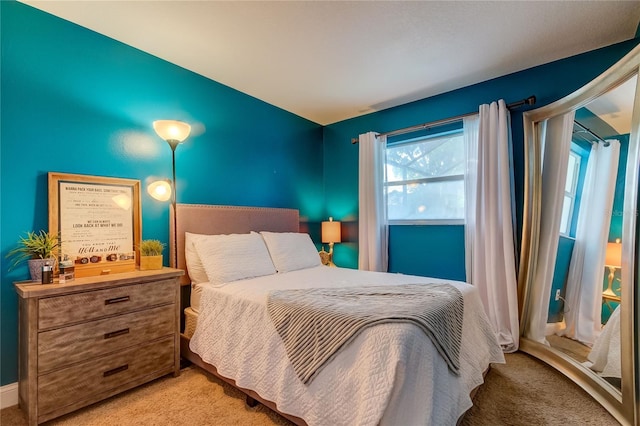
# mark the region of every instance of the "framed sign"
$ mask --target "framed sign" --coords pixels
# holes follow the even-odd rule
[[[61,243],[61,258],[74,261],[76,277],[101,275],[135,270],[139,256],[138,250],[141,238],[141,215],[140,180],[116,178],[50,172],[48,176],[49,208],[49,232],[58,233]]]

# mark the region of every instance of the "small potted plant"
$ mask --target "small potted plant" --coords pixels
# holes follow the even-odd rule
[[[163,265],[163,261],[162,252],[165,246],[165,244],[157,240],[143,240],[140,244],[140,270],[145,270],[162,269]]]
[[[60,241],[58,235],[50,233],[41,230],[37,233],[28,231],[26,237],[21,237],[18,241],[18,246],[9,252],[6,257],[14,259],[9,268],[10,270],[19,265],[22,261],[27,260],[32,281],[42,282],[42,267],[48,262],[53,268],[56,263],[60,247]]]

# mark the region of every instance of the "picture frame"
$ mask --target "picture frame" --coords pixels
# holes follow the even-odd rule
[[[139,247],[141,239],[141,204],[140,181],[132,179],[51,172],[48,175],[49,215],[49,233],[57,233],[61,242],[60,247],[61,260],[74,261],[76,278],[134,271],[139,263]]]

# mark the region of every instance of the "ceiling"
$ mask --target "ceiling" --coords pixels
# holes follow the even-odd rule
[[[588,104],[586,107],[590,112],[605,122],[619,134],[630,134],[632,125],[632,115],[638,77],[634,76],[614,89],[600,96]]]
[[[21,0],[28,4],[103,34],[303,117],[324,125],[420,99],[629,39],[634,37],[640,20],[640,1],[630,1],[323,1],[41,1]]]

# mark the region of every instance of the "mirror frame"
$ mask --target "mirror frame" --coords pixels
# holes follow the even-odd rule
[[[596,98],[620,85],[634,74],[640,73],[640,45],[638,45],[614,65],[588,84],[559,100],[523,114],[524,130],[524,157],[525,163],[523,221],[520,266],[518,273],[518,303],[520,315],[520,350],[541,360],[555,368],[577,384],[601,404],[622,424],[638,424],[640,420],[638,397],[640,388],[638,378],[639,368],[638,339],[636,335],[638,311],[638,269],[640,265],[636,258],[636,248],[640,242],[636,226],[637,214],[630,215],[626,212],[638,212],[638,186],[640,155],[640,75],[636,87],[625,182],[624,201],[623,236],[633,236],[633,245],[623,243],[621,280],[630,284],[621,288],[621,358],[622,386],[621,392],[596,374],[559,350],[524,337],[525,326],[529,318],[530,307],[528,302],[533,283],[538,257],[542,191],[542,159],[541,144],[538,136],[541,122],[584,106]]]

